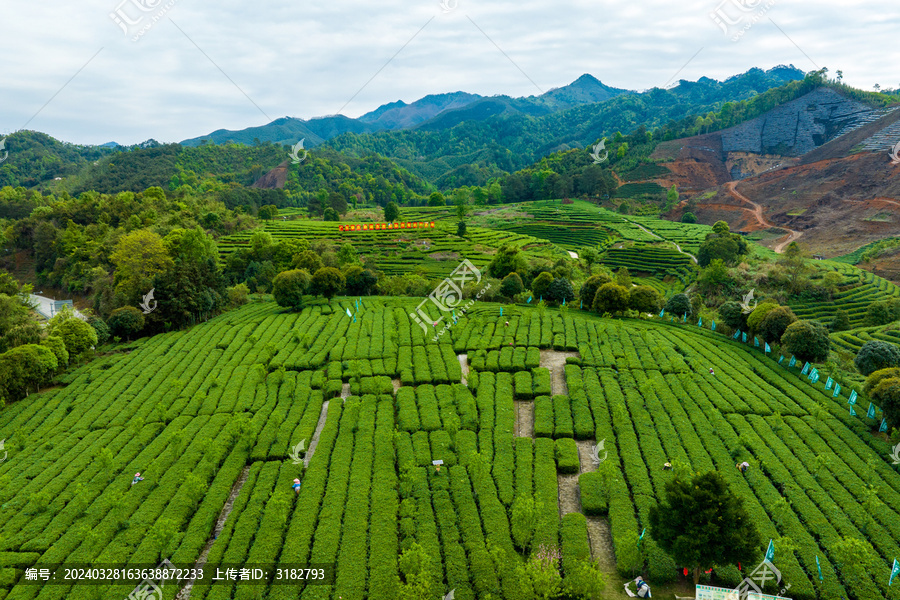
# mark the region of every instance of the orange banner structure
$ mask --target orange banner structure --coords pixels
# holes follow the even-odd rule
[[[404,228],[410,229],[417,228],[435,228],[435,222],[396,222],[392,223],[382,223],[358,225],[339,225],[339,231],[357,231],[386,230]]]

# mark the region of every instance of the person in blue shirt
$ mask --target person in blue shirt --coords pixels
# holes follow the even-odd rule
[[[294,479],[293,481],[292,488],[294,489],[295,493],[299,495],[300,490],[301,486],[301,483],[299,479]]]
[[[134,477],[132,481],[131,485],[133,485],[140,481],[143,481],[143,478],[141,477],[139,472],[137,472]]]

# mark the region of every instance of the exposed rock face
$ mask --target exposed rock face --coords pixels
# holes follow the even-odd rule
[[[820,88],[795,100],[784,104],[757,118],[721,132],[723,151],[728,152],[742,151],[763,154],[778,154],[784,156],[800,156],[833,139],[883,115],[884,111],[878,111],[826,88]]]

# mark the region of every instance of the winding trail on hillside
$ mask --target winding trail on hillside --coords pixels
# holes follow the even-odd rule
[[[304,471],[306,470],[318,444],[320,438],[321,432],[324,427],[327,417],[329,401],[325,400],[322,405],[320,417],[313,435],[313,437],[305,456],[304,461]]]
[[[592,451],[592,441],[579,439],[576,443],[579,455],[579,472],[575,474],[558,474],[558,504],[560,517],[573,512],[583,513],[578,482],[580,474],[596,470],[597,467],[591,457]],[[602,572],[609,574],[616,573],[615,553],[608,521],[605,517],[586,516],[589,541],[593,559],[598,561]],[[566,358],[570,356],[577,357],[579,353],[548,350],[541,350],[540,365],[551,370],[551,393],[555,395],[568,393],[564,370]],[[533,426],[534,422],[533,401],[516,401],[516,435],[520,437],[533,437]],[[612,593],[609,589],[604,591],[608,593]]]
[[[461,377],[461,383],[467,386],[467,381],[469,369],[467,358],[467,354],[458,354],[458,360],[460,364],[462,376]]]
[[[698,262],[697,257],[685,251],[681,248],[679,244],[671,240],[667,240],[654,232],[639,224],[635,222],[625,219],[625,220],[641,229],[646,233],[662,241],[667,241],[665,242],[671,243],[675,246],[678,252],[686,255],[690,257],[695,264],[699,263]]]
[[[726,191],[734,198],[753,207],[752,210],[745,207],[739,207],[752,213],[760,225],[767,228],[775,228],[784,230],[789,233],[777,241],[773,249],[775,253],[781,253],[784,247],[801,237],[803,233],[783,226],[774,224],[765,217],[762,206],[754,202],[744,195],[736,190],[737,181],[731,181],[725,184]]]
[[[200,569],[206,564],[208,556],[214,543],[218,536],[223,530],[227,519],[232,511],[234,503],[240,492],[247,480],[249,475],[250,466],[245,466],[242,471],[238,479],[234,484],[227,500],[221,511],[216,523],[213,534],[213,538],[209,539],[195,564],[195,569]],[[176,596],[176,600],[189,600],[192,588],[196,579],[190,579]]]

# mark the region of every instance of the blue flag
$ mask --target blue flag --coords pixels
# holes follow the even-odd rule
[[[580,305],[580,309],[583,309],[583,300],[581,300]]]
[[[661,319],[664,315],[665,311],[666,310],[662,309],[659,314],[659,316]]]
[[[683,323],[686,322],[686,313],[684,313],[683,318]]]
[[[793,356],[792,356],[788,366],[791,368],[795,366],[796,362],[796,358]]]
[[[894,578],[897,574],[900,574],[900,562],[899,564],[896,558],[895,559],[892,568],[891,576],[890,577],[889,582],[889,586],[892,585],[892,582]]]
[[[849,397],[849,401],[852,405],[856,403],[857,396],[857,392],[854,389]]]
[[[528,298],[526,303],[530,303],[532,300],[532,296],[528,296],[530,297]]]
[[[765,343],[765,345],[764,349],[765,353],[769,353],[771,350],[771,349],[768,343]]]
[[[747,342],[747,334],[743,332],[742,332],[741,336],[742,338],[742,342],[745,343]]]
[[[867,413],[867,417],[870,418],[874,419],[876,415],[875,407],[870,401],[870,404]]]
[[[856,414],[852,405],[850,407],[850,416],[856,416]]]
[[[564,299],[562,304],[564,307],[566,303],[566,299],[564,296]]]
[[[698,327],[702,327],[702,315],[698,320]]]
[[[834,391],[832,397],[837,397],[840,393],[841,387],[839,383],[835,383]]]
[[[879,432],[887,432],[887,427],[886,418],[883,418],[880,425],[879,430]]]
[[[737,330],[732,337],[734,339],[738,339],[741,333],[740,330]]]
[[[815,384],[819,381],[820,377],[818,371],[815,371],[813,375],[810,377],[810,381]]]
[[[819,577],[820,581],[823,581],[823,578],[821,569],[818,556],[816,555],[815,560],[816,558],[816,563]]]
[[[817,377],[818,373],[818,372],[816,368],[812,368],[809,373],[807,378],[811,380],[815,377]]]
[[[641,541],[644,536],[645,532],[646,532],[646,528],[644,528],[640,536],[639,537],[638,543]]]
[[[715,321],[712,321],[711,330],[714,331],[716,330],[716,325]]]
[[[357,321],[356,314],[354,314],[353,317],[353,323],[356,323]]]
[[[810,367],[810,363],[808,362],[807,361],[801,371],[801,374],[805,375],[808,374]]]
[[[774,561],[774,543],[772,539],[770,539],[769,545],[765,555],[765,560],[772,562]]]
[[[830,390],[832,387],[833,383],[834,383],[832,378],[830,377],[829,376],[826,382],[825,387],[826,390]]]
[[[755,335],[754,337],[754,347],[759,347],[759,341],[757,337]]]
[[[348,307],[346,310],[346,312],[347,316],[352,318],[353,315],[352,314],[349,309]]]
[[[784,358],[783,354],[782,356],[781,354],[777,362],[780,364],[783,362]]]

